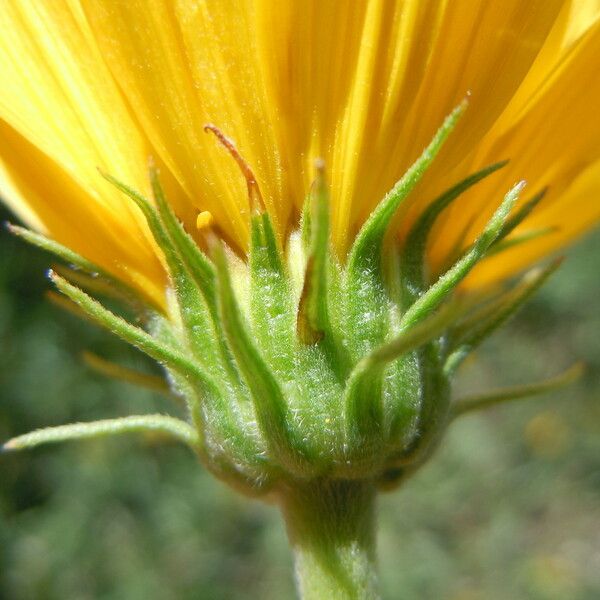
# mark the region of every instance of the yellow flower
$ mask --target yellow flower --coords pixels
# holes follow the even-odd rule
[[[57,241],[17,229],[27,239],[82,267],[82,273],[50,274],[54,284],[81,312],[163,365],[171,391],[186,403],[185,418],[145,414],[41,429],[10,439],[0,450],[17,450],[45,443],[137,432],[159,432],[188,445],[212,474],[245,493],[279,502],[296,556],[296,578],[302,598],[376,598],[373,506],[378,490],[399,487],[429,459],[452,421],[463,414],[564,386],[580,374],[578,365],[552,380],[456,399],[449,381],[467,355],[508,318],[552,273],[557,263],[533,271],[506,292],[465,308],[451,296],[458,285],[478,289],[501,281],[570,240],[599,219],[600,157],[600,0],[4,0],[0,2],[0,193],[29,226]],[[114,292],[139,308],[139,322],[123,319],[86,293]],[[102,371],[139,383],[149,378],[98,360]],[[105,272],[133,286],[165,311],[151,310]],[[519,199],[524,179],[537,205]]]
[[[421,1],[283,0],[5,0],[0,7],[0,78],[0,186],[5,201],[27,224],[44,232],[163,302],[166,274],[160,254],[139,211],[96,172],[98,167],[144,193],[150,192],[145,168],[150,155],[158,162],[169,199],[188,230],[193,233],[199,212],[211,212],[218,230],[231,245],[244,252],[248,243],[249,211],[245,183],[233,160],[202,127],[212,122],[232,140],[255,172],[267,207],[281,237],[294,228],[313,175],[314,159],[324,158],[331,183],[332,239],[341,258],[362,222],[422,150],[450,110],[470,91],[470,108],[406,208],[399,232],[443,189],[491,162],[511,158],[510,165],[458,200],[437,226],[429,256],[434,270],[443,266],[450,252],[471,243],[509,186],[526,178],[531,193],[549,185],[549,191],[539,207],[512,235],[546,231],[528,242],[485,261],[467,278],[466,286],[482,286],[508,276],[572,239],[600,218],[600,119],[597,112],[600,100],[600,3],[596,0]]]

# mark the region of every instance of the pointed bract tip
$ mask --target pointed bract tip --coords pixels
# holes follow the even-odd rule
[[[513,187],[513,191],[518,194],[526,187],[527,183],[527,181],[523,179],[523,180],[518,181]]]
[[[147,167],[148,177],[154,194],[155,200],[157,195],[162,195],[162,189],[160,181],[160,171],[153,156],[149,154],[147,161]]]
[[[457,114],[462,115],[466,110],[471,102],[471,98],[472,94],[471,90],[468,90],[460,102],[451,114]]]
[[[52,281],[54,283],[60,278],[59,276],[54,269],[50,268],[46,270],[46,277]]]
[[[315,175],[314,188],[317,192],[324,187],[326,179],[326,169],[325,160],[319,158],[314,161]]]
[[[110,182],[111,177],[109,173],[106,171],[100,166],[96,166],[96,169],[101,176],[105,179],[109,180]]]
[[[97,166],[96,168],[101,177],[106,180],[106,181],[119,189],[121,189],[121,183],[112,175],[101,167]]]
[[[466,111],[470,103],[469,96],[465,95],[463,98],[453,109],[447,116],[444,123],[444,126],[453,129],[462,117]]]
[[[320,197],[324,200],[327,193],[326,165],[324,160],[319,158],[315,160],[314,164],[315,172],[315,178],[311,187],[311,195],[315,201]]]
[[[0,447],[0,454],[3,453],[9,453],[14,451],[18,449],[18,447],[14,442],[14,440],[10,440],[1,446]]]
[[[4,224],[7,231],[14,235],[21,237],[29,231],[25,228],[16,224],[12,223],[6,220]]]

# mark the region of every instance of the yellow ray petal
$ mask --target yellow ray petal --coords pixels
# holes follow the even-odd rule
[[[4,122],[0,121],[0,185],[5,201],[31,226],[37,228],[140,290],[158,305],[164,305],[165,299],[166,274],[153,246],[143,236],[137,237],[129,219],[113,218],[110,212],[100,209],[92,197],[72,179],[70,175]]]
[[[423,148],[441,122],[468,90],[472,91],[472,107],[434,171],[443,172],[483,134],[501,112],[531,66],[557,16],[562,3],[555,1],[522,2],[518,0],[503,3],[463,1],[429,3],[420,1],[394,2],[374,0],[367,2],[332,2],[260,3],[257,26],[261,59],[264,63],[270,97],[276,100],[285,121],[279,133],[283,163],[294,173],[304,172],[302,180],[294,180],[305,192],[310,175],[309,165],[316,156],[324,157],[330,168],[333,207],[332,224],[335,243],[342,252],[350,235]],[[303,193],[296,190],[293,196],[302,199]]]
[[[107,195],[100,195],[96,169],[100,167],[140,189],[145,189],[145,161],[148,151],[91,37],[88,26],[75,3],[64,0],[53,2],[32,2],[17,0],[3,3],[0,9],[0,23],[3,33],[0,49],[0,69],[4,90],[0,98],[0,116],[22,135],[61,165],[73,178],[108,210],[124,212],[123,202]]]
[[[242,155],[255,171],[267,206],[276,220],[285,223],[289,213],[289,202],[282,202],[284,171],[279,165],[278,147],[274,139],[258,64],[255,59],[253,30],[249,23],[251,12],[244,2],[222,2],[215,0],[201,3],[162,1],[148,2],[135,0],[129,1],[83,1],[84,8],[113,73],[156,151],[198,208],[212,213],[219,224],[235,243],[244,248],[248,232],[248,199],[244,180],[228,153],[203,131],[204,124],[213,123],[234,141]]]
[[[495,136],[500,131],[518,118],[520,112],[526,110],[529,103],[544,91],[546,82],[551,79],[555,70],[561,66],[571,50],[588,31],[593,28],[600,17],[600,0],[576,0],[569,2],[565,2],[559,15],[543,47],[519,88],[494,126]]]
[[[485,260],[475,268],[472,274],[465,282],[465,289],[474,289],[493,285],[517,273],[543,257],[554,252],[586,231],[600,219],[600,192],[598,183],[600,179],[600,159],[579,175],[574,180],[561,194],[560,201],[541,213],[537,219],[531,221],[530,226],[532,230],[550,224],[555,224],[558,230],[529,243],[525,243]]]
[[[438,266],[468,224],[467,241],[475,236],[503,192],[515,180],[527,177],[533,190],[548,182],[553,186],[539,212],[522,227],[558,218],[557,208],[580,171],[597,160],[598,123],[592,108],[598,97],[597,78],[590,77],[599,53],[597,41],[598,0],[508,0],[496,3],[483,0],[366,0],[299,0],[295,2],[263,0],[157,0],[150,2],[139,0],[16,0],[0,4],[0,75],[5,83],[0,103],[4,179],[10,202],[29,222],[64,241],[70,238],[82,254],[139,279],[164,281],[157,252],[138,211],[96,175],[98,165],[141,192],[148,192],[145,170],[147,155],[157,155],[171,202],[193,236],[197,213],[209,210],[221,232],[240,249],[246,248],[249,209],[245,182],[231,156],[202,130],[205,123],[213,123],[232,139],[257,176],[265,202],[281,234],[296,217],[312,180],[314,158],[325,157],[331,183],[333,239],[340,254],[370,211],[419,153],[451,108],[470,90],[472,106],[409,204],[407,224],[440,189],[485,164],[510,156],[512,164],[459,202],[442,220],[430,259]],[[83,226],[95,227],[109,248],[101,261],[99,245],[69,231],[76,223],[56,216],[78,202],[88,206],[74,211]],[[67,187],[63,198],[49,191],[54,207],[44,209],[42,184],[27,181],[27,169],[33,169],[31,150],[46,182]],[[580,136],[569,135],[587,120],[591,123]],[[552,139],[537,134],[551,123]]]
[[[33,213],[44,214],[43,224],[48,233],[57,239],[78,237],[77,251],[112,270],[130,268],[134,274],[145,259],[155,266],[157,256],[148,256],[153,244],[143,219],[136,208],[99,176],[97,169],[101,168],[142,191],[148,190],[145,172],[149,150],[102,58],[83,15],[76,2],[65,0],[53,2],[32,2],[17,0],[0,5],[0,26],[4,32],[0,46],[0,72],[4,89],[0,97],[0,116],[4,122],[2,126],[3,167],[12,205],[27,204],[31,207],[19,213],[31,219]],[[129,262],[116,268],[113,246],[129,257]],[[102,257],[93,238],[93,232],[104,238],[106,249]],[[79,221],[74,216],[86,213],[90,218]],[[50,213],[63,215],[62,219],[50,218]],[[47,189],[42,188],[40,180],[46,181]],[[19,196],[19,190],[28,191]],[[67,190],[63,195],[61,185]]]
[[[536,88],[525,83],[534,95],[523,110],[512,113],[514,120],[510,122],[502,121],[481,142],[469,169],[476,170],[487,164],[506,158],[512,159],[509,166],[458,201],[447,213],[437,229],[431,259],[434,265],[442,264],[450,249],[455,246],[462,231],[461,224],[471,223],[466,235],[465,244],[474,239],[492,213],[503,192],[519,179],[527,179],[530,195],[548,186],[549,190],[537,211],[522,224],[521,230],[535,228],[559,226],[562,233],[530,244],[549,249],[553,242],[558,245],[564,244],[570,231],[572,236],[595,223],[589,218],[598,202],[598,196],[593,194],[593,179],[588,174],[586,189],[591,193],[587,200],[580,191],[576,195],[578,204],[575,212],[569,190],[574,180],[591,164],[595,164],[600,158],[600,121],[597,117],[597,107],[600,102],[600,80],[594,76],[599,64],[600,48],[600,21],[597,21],[563,56],[544,82],[544,92],[539,94]],[[508,261],[511,255],[516,257],[517,253],[506,254],[503,260]],[[455,170],[450,177],[458,179],[459,173]],[[566,215],[570,224],[564,228]],[[540,254],[532,250],[532,256]]]

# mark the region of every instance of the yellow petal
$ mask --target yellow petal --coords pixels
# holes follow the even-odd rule
[[[598,161],[598,120],[593,111],[598,101],[598,0],[507,0],[498,3],[485,0],[364,0],[304,0],[274,2],[270,0],[41,0],[0,2],[0,76],[4,84],[0,102],[3,187],[10,203],[24,218],[114,272],[129,273],[151,295],[165,283],[160,256],[137,209],[97,176],[97,166],[147,194],[146,162],[149,155],[157,157],[170,200],[189,231],[195,236],[197,213],[209,212],[228,241],[242,251],[247,245],[249,211],[246,184],[230,154],[202,129],[211,122],[232,140],[255,173],[266,204],[281,236],[294,226],[313,177],[313,161],[323,156],[331,183],[333,238],[340,257],[371,210],[420,152],[452,107],[470,90],[470,109],[408,205],[403,231],[437,192],[484,164],[509,157],[511,165],[457,203],[441,221],[430,259],[439,267],[463,234],[465,243],[474,238],[509,184],[526,177],[532,190],[550,183],[552,189],[538,212],[521,229],[562,219],[565,210],[586,201],[582,190],[595,190],[592,174],[584,187],[578,177]],[[573,215],[563,237],[554,236],[555,244],[582,229],[594,211],[586,206]],[[549,239],[532,243],[535,247],[550,249]],[[35,182],[28,173],[39,169],[42,176]],[[92,230],[98,239],[82,234]]]
[[[111,212],[99,210],[95,201],[70,175],[9,126],[0,121],[0,184],[4,198],[27,223],[105,268],[124,281],[134,285],[158,305],[164,305],[164,296],[166,283],[165,272],[153,246],[143,237],[136,237],[130,221],[111,218]],[[26,205],[22,199],[27,198]]]
[[[141,1],[91,1],[82,3],[108,63],[154,148],[198,209],[210,211],[234,243],[244,248],[247,240],[249,208],[245,182],[228,153],[203,131],[204,125],[212,123],[234,141],[242,155],[255,171],[266,204],[276,221],[285,224],[290,210],[289,202],[282,201],[284,173],[279,164],[278,153],[255,52],[255,39],[249,21],[251,15],[244,2],[214,0],[206,2]]]
[[[18,205],[18,190],[28,190],[19,196],[29,209],[20,211],[26,218],[35,212],[49,234],[61,241],[77,238],[76,250],[112,271],[136,270],[144,260],[155,266],[157,262],[157,252],[138,211],[98,174],[99,167],[144,192],[147,188],[145,172],[148,147],[102,59],[85,19],[76,3],[59,0],[55,2],[32,2],[15,0],[3,3],[0,9],[0,28],[4,31],[0,48],[0,69],[4,89],[0,97],[0,116],[3,121],[1,138],[4,176],[10,191],[11,205]],[[60,214],[63,218],[50,218],[51,211],[55,216]],[[123,264],[117,267],[117,255]]]
[[[355,229],[425,146],[441,122],[470,89],[473,105],[433,172],[443,172],[472,146],[501,112],[531,66],[557,16],[562,3],[553,1],[510,2],[466,1],[438,2],[373,0],[369,2],[260,2],[258,29],[259,46],[271,100],[276,101],[280,122],[279,141],[284,163],[292,174],[304,173],[292,197],[302,199],[312,175],[311,164],[315,157],[323,156],[329,168],[332,187],[334,242],[342,254]]]
[[[598,186],[600,179],[600,159],[578,175],[562,193],[560,199],[531,222],[529,226],[532,231],[551,225],[556,227],[556,230],[531,242],[520,245],[485,260],[474,269],[473,273],[465,282],[465,289],[474,289],[493,285],[512,276],[545,256],[552,253],[586,231],[600,220],[600,202]],[[526,227],[521,227],[522,232],[528,231]]]
[[[511,160],[508,166],[459,200],[448,212],[436,232],[432,256],[433,265],[441,265],[452,247],[457,244],[462,233],[461,224],[470,223],[464,242],[471,242],[481,230],[505,191],[517,180],[526,179],[530,195],[546,187],[548,191],[540,206],[516,231],[516,235],[525,230],[559,227],[561,233],[531,243],[531,250],[522,249],[503,256],[506,266],[511,264],[511,257],[520,259],[513,265],[515,271],[527,263],[521,257],[538,256],[569,241],[573,236],[592,226],[596,221],[590,218],[598,205],[598,192],[594,193],[594,179],[590,174],[599,172],[592,165],[597,165],[600,158],[600,121],[597,116],[597,108],[600,104],[600,80],[595,75],[599,65],[600,47],[600,21],[597,21],[562,57],[543,82],[543,93],[526,81],[522,84],[531,90],[532,96],[519,111],[511,112],[512,119],[501,119],[480,143],[477,151],[468,164],[469,170],[474,171],[488,164],[507,158]],[[585,172],[586,185],[577,184],[576,190],[586,189],[589,195],[573,191],[574,182]],[[498,280],[506,275],[507,268],[498,270]],[[475,271],[469,284],[474,285],[478,278]],[[456,169],[449,178],[458,178],[460,174]],[[600,180],[596,180],[596,189],[600,189]]]

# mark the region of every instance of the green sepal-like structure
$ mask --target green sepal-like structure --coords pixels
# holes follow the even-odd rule
[[[49,430],[19,437],[5,446],[15,448],[49,441],[161,428],[189,444],[212,473],[249,494],[259,495],[296,482],[366,480],[387,489],[418,468],[435,448],[449,422],[458,415],[502,400],[502,393],[453,405],[450,395],[450,378],[464,358],[521,306],[557,267],[534,270],[510,291],[467,308],[453,300],[456,287],[481,260],[520,239],[510,235],[542,199],[543,191],[515,210],[524,182],[516,184],[505,196],[482,233],[445,272],[431,282],[426,260],[429,238],[436,220],[460,195],[507,164],[496,163],[467,178],[434,200],[416,221],[401,244],[394,239],[389,227],[466,109],[466,100],[448,117],[425,151],[365,221],[345,259],[332,254],[329,225],[329,196],[324,163],[319,163],[300,227],[285,240],[279,239],[249,167],[213,125],[209,127],[233,154],[247,180],[252,209],[250,245],[247,262],[242,261],[209,231],[206,255],[176,217],[163,192],[155,167],[149,167],[153,199],[148,199],[108,174],[102,174],[139,208],[164,255],[170,278],[167,315],[136,296],[135,292],[72,251],[40,235],[12,225],[11,231],[68,262],[75,270],[60,267],[50,275],[58,289],[87,316],[162,364],[169,386],[108,364],[97,357],[88,360],[95,368],[121,379],[162,390],[184,402],[188,419],[176,422],[175,417],[140,416],[116,426],[119,420]],[[108,310],[88,293],[120,299],[145,317],[134,324]],[[513,390],[506,397],[526,395]],[[527,390],[546,389],[543,383]]]
[[[252,171],[229,140],[213,125],[206,126],[233,156],[246,180],[250,204],[250,244],[246,260],[239,258],[208,226],[202,248],[178,220],[162,190],[157,170],[151,164],[149,174],[153,198],[146,198],[109,174],[101,174],[138,207],[163,254],[169,277],[164,307],[155,306],[102,269],[54,241],[20,227],[8,226],[15,234],[67,262],[49,273],[60,294],[51,295],[69,310],[106,328],[156,361],[164,368],[165,380],[124,369],[92,354],[85,362],[105,375],[162,392],[177,402],[177,415],[140,415],[48,428],[17,436],[2,446],[5,452],[46,443],[130,433],[152,433],[186,444],[212,474],[245,494],[275,499],[284,515],[295,554],[298,587],[303,599],[376,599],[374,535],[374,501],[377,491],[393,489],[428,461],[453,419],[476,410],[535,395],[569,384],[581,371],[579,365],[550,380],[455,400],[451,396],[451,378],[467,356],[518,310],[558,267],[558,261],[531,271],[510,289],[484,297],[462,297],[455,290],[481,260],[550,231],[515,231],[542,199],[544,190],[519,206],[524,181],[509,190],[473,244],[455,249],[445,271],[432,278],[427,261],[427,249],[436,220],[456,199],[507,164],[496,163],[464,179],[431,202],[400,241],[390,229],[467,107],[466,100],[449,115],[427,148],[365,221],[345,258],[334,254],[331,247],[329,193],[324,163],[319,161],[298,229],[279,239]],[[120,302],[132,320],[112,311]],[[94,296],[111,299],[110,310]]]

